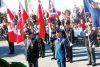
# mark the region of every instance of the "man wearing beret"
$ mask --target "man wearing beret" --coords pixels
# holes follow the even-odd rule
[[[74,32],[72,28],[70,26],[70,20],[65,23],[66,25],[65,24],[65,29],[66,37],[68,41],[67,45],[66,49],[67,47],[67,54],[68,52],[67,57],[67,59],[71,64],[73,60],[73,50],[72,52],[73,45],[69,44],[72,43],[74,43]]]
[[[38,67],[38,63],[39,53],[39,49],[38,45],[39,47],[38,40],[37,38],[36,38],[38,35],[33,34],[30,32],[27,37],[28,37],[27,43],[28,47],[27,52],[27,59],[29,66],[30,67]],[[36,36],[36,37],[35,37],[35,36]]]
[[[67,43],[65,38],[62,37],[62,30],[58,29],[60,30],[57,30],[57,39],[55,41],[55,58],[57,61],[58,67],[66,67],[66,43]]]
[[[95,66],[96,64],[95,51],[95,47],[97,38],[97,34],[96,30],[94,30],[93,31],[92,26],[93,25],[89,24],[87,34],[88,38],[87,36],[86,45],[87,49],[88,61],[89,61],[87,65],[91,65]]]

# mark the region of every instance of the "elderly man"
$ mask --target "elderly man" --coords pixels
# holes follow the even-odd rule
[[[38,37],[37,39],[38,34],[35,35],[30,32],[28,35],[27,46],[28,44],[27,55],[27,59],[29,66],[30,67],[38,67],[38,63],[39,53],[39,49],[38,45],[39,47],[38,41]]]
[[[88,35],[86,42],[87,52],[89,63],[86,65],[91,65],[95,66],[96,64],[95,52],[95,48],[97,36],[97,34],[96,30],[93,30],[93,28],[91,24],[88,26],[87,37]]]
[[[57,61],[58,65],[58,67],[66,67],[66,43],[67,43],[65,38],[62,37],[62,30],[58,29],[60,30],[57,30],[57,39],[55,41],[55,57]]]

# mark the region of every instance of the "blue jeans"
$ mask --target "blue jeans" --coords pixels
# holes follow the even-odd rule
[[[58,67],[66,67],[66,61],[64,60],[57,59],[57,61]]]

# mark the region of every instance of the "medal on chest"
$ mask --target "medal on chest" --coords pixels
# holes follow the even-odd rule
[[[31,49],[33,49],[34,45],[31,41]]]

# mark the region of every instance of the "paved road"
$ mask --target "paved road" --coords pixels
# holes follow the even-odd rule
[[[28,66],[26,59],[25,61],[24,49],[24,45],[21,44],[19,45],[15,43],[16,44],[15,47],[16,53],[13,55],[8,55],[9,49],[8,50],[8,45],[7,41],[0,41],[0,57],[8,61],[9,63],[12,62],[16,61],[21,62]],[[74,56],[73,63],[66,62],[66,67],[76,67],[74,66],[79,67],[91,67],[93,66],[88,66],[86,65],[88,62],[87,52],[85,47],[81,46],[75,46],[73,49],[73,54]],[[46,46],[46,57],[44,58],[39,58],[39,67],[58,67],[56,61],[55,60],[51,60],[52,54],[51,50],[50,50],[49,46]],[[97,48],[96,49],[96,57],[97,65],[94,67],[100,67],[100,47],[99,47]]]

